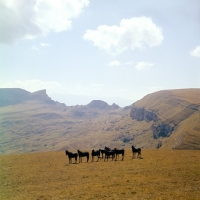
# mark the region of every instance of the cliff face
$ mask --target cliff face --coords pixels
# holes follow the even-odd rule
[[[138,121],[144,121],[148,122],[152,121],[153,123],[151,127],[152,133],[153,138],[155,139],[168,137],[179,127],[180,123],[188,118],[196,112],[199,112],[200,106],[199,104],[193,104],[197,102],[199,98],[198,94],[200,94],[198,89],[191,92],[191,90],[163,91],[148,95],[141,100],[135,103],[132,107],[130,113],[130,117]]]
[[[151,127],[152,132],[153,134],[153,138],[156,139],[160,137],[166,137],[170,136],[172,132],[174,129],[174,125],[172,124],[162,123],[164,122],[159,123],[159,121],[161,121],[158,117],[156,113],[152,111],[148,111],[144,108],[138,108],[134,106],[131,110],[130,115],[131,118],[136,120],[139,121],[144,121],[148,122],[152,121],[155,122]]]
[[[47,94],[45,89],[43,90],[41,90],[34,92],[30,94],[29,99],[34,100],[42,101],[43,102],[48,104],[52,104],[54,105],[57,103],[51,99]]]
[[[153,124],[151,127],[153,133],[153,137],[154,139],[158,139],[160,137],[169,137],[172,133],[174,129],[174,125],[172,124],[160,123],[162,124]]]
[[[132,119],[136,119],[137,121],[141,121],[145,120],[146,122],[153,121],[155,122],[158,121],[158,117],[157,114],[151,111],[148,111],[144,108],[138,108],[134,106],[131,110],[130,115],[130,116]]]
[[[192,105],[188,106],[178,113],[171,117],[166,119],[167,120],[163,120],[160,118],[158,116],[155,112],[151,111],[148,111],[144,108],[138,108],[134,106],[131,110],[130,115],[131,118],[136,120],[139,121],[144,121],[148,122],[151,121],[155,122],[151,127],[152,132],[153,136],[154,139],[158,139],[160,137],[169,137],[175,129],[178,124],[182,121],[189,117],[191,115],[198,110],[196,105]]]

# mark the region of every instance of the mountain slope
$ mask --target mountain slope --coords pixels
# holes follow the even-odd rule
[[[148,121],[154,121],[151,127],[153,136],[155,139],[159,139],[160,146],[167,147],[178,148],[199,149],[200,139],[200,131],[199,133],[200,118],[199,114],[200,108],[200,89],[183,89],[179,90],[172,90],[160,91],[146,96],[142,99],[134,104],[133,104],[130,115],[132,119]]]
[[[122,147],[129,148],[133,145],[142,148],[157,148],[180,149],[200,149],[200,117],[199,113],[200,105],[200,89],[189,89],[160,91],[146,96],[140,100],[129,106],[121,108],[115,104],[109,105],[105,102],[100,100],[94,100],[86,105],[68,106],[54,101],[47,95],[45,90],[32,93],[19,89],[11,89],[6,95],[0,95],[1,108],[0,109],[0,154],[32,152],[37,151],[53,151],[65,149],[80,149],[103,148],[106,146],[121,148]],[[5,90],[10,90],[4,88],[3,93],[5,94]],[[2,90],[0,88],[0,94],[2,94]]]

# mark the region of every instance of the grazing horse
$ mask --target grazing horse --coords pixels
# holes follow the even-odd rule
[[[82,157],[87,157],[87,163],[89,159],[89,152],[82,152],[79,150],[77,150],[79,157],[79,163],[82,162]]]
[[[96,152],[93,148],[91,155],[92,155],[92,161],[91,162],[95,161],[94,160],[94,156],[97,156],[98,157],[97,161],[99,161],[100,158],[101,160],[100,154],[100,150],[96,150]]]
[[[116,159],[114,160],[117,160],[117,156],[118,158],[121,153],[122,156],[122,160],[124,160],[124,154],[125,150],[123,149],[117,149],[115,148],[114,150]]]
[[[135,158],[135,154],[138,153],[138,156],[136,157],[141,158],[141,149],[140,148],[136,148],[133,146],[132,145],[132,149],[133,157],[131,158]]]
[[[69,160],[69,163],[72,163],[72,158],[75,158],[75,162],[76,164],[78,155],[79,154],[70,152],[67,150],[65,150],[66,156],[68,156]]]
[[[105,150],[103,149],[99,149],[100,152],[102,156],[101,158],[103,158],[104,153],[105,155]]]

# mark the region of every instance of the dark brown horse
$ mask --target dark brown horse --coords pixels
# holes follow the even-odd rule
[[[79,150],[77,150],[79,157],[79,163],[82,162],[82,157],[87,157],[87,163],[89,159],[89,152],[82,152]]]
[[[136,148],[133,146],[132,145],[132,149],[133,157],[131,158],[135,158],[137,152],[138,156],[136,157],[141,158],[141,149],[140,148]]]
[[[98,162],[100,158],[101,160],[100,154],[100,150],[96,150],[95,152],[94,148],[91,153],[92,159],[91,163],[92,162],[94,161],[94,158],[96,155],[98,159],[97,160]]]
[[[100,152],[102,156],[101,157],[102,159],[105,153],[105,150],[103,149],[99,149]]]
[[[78,154],[76,153],[70,152],[67,150],[65,150],[66,156],[68,156],[69,160],[69,163],[72,163],[72,158],[75,158],[75,164],[77,161]]]
[[[112,160],[115,158],[115,151],[110,149],[109,147],[105,147],[104,152],[105,150],[105,153],[104,162],[107,158],[107,162],[109,157],[110,158],[111,156]]]
[[[125,150],[123,149],[115,149],[117,148],[114,149],[115,155],[115,160],[117,160],[117,156],[118,158],[121,153],[122,156],[122,160],[124,160],[124,156]]]

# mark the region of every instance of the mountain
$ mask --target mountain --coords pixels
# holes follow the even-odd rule
[[[54,104],[59,103],[54,101],[46,94],[46,89],[42,90],[31,93],[25,90],[18,88],[0,88],[0,107],[11,105],[14,105],[29,101],[34,100],[49,104]]]
[[[128,148],[132,145],[142,148],[157,148],[180,149],[200,149],[200,117],[199,113],[200,109],[200,89],[165,90],[150,94],[129,106],[122,108],[115,104],[109,105],[105,102],[101,100],[92,100],[88,105],[67,106],[64,104],[54,101],[46,94],[46,89],[32,93],[18,88],[14,89],[0,89],[0,154],[19,153],[41,151],[54,151],[66,149],[80,149],[103,148],[106,146],[121,148]]]
[[[157,146],[170,147],[177,149],[200,149],[200,115],[199,117],[200,109],[200,89],[183,89],[179,90],[172,90],[160,91],[146,96],[139,101],[133,104],[130,114],[131,118],[140,121],[153,122],[151,126],[152,133],[153,139],[161,139]]]

